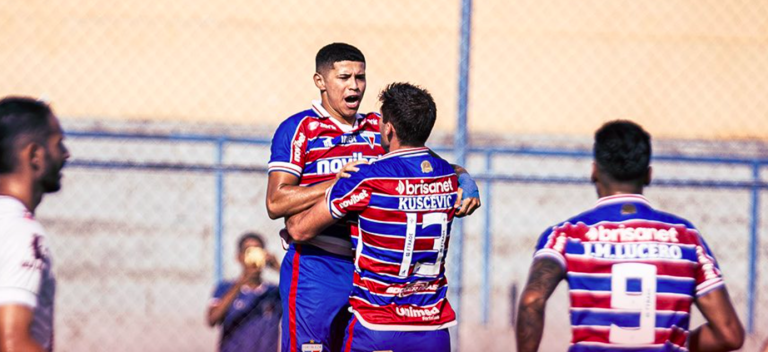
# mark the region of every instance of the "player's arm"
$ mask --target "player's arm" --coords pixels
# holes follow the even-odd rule
[[[41,345],[31,337],[30,329],[34,316],[33,309],[29,306],[17,304],[0,305],[0,351],[6,352],[23,351],[41,352],[45,351]]]
[[[296,241],[306,241],[318,235],[323,230],[337,221],[332,216],[326,203],[321,200],[305,211],[294,215],[287,219],[286,223],[286,227],[292,239]]]
[[[353,172],[358,172],[357,166],[368,162],[365,160],[358,160],[346,164],[338,173],[335,180],[330,180],[308,187],[299,186],[299,178],[292,174],[285,172],[273,172],[269,173],[267,191],[267,208],[269,216],[272,220],[284,217],[290,217],[308,209],[314,204],[323,200],[326,190],[334,184],[334,182],[340,178],[349,178]]]
[[[522,352],[537,351],[540,344],[543,332],[546,303],[549,298],[559,283],[564,278],[565,272],[561,263],[553,259],[546,257],[535,258],[529,273],[529,277],[522,294],[517,317],[516,330],[517,351]]]
[[[481,206],[479,191],[477,184],[467,171],[462,166],[451,164],[459,179],[459,187],[457,201],[454,207],[458,209],[454,216],[462,217],[470,215]]]
[[[722,286],[704,295],[697,297],[696,302],[697,307],[705,318],[707,322],[696,329],[691,334],[689,340],[689,349],[691,352],[706,351],[731,351],[741,348],[744,342],[744,329],[735,311],[725,286]]]
[[[292,174],[284,172],[271,172],[268,177],[267,194],[266,202],[268,214],[272,220],[284,217],[288,217],[310,208],[316,202],[322,199],[326,190],[334,183],[331,181],[327,181],[308,187],[299,186],[299,178]]]

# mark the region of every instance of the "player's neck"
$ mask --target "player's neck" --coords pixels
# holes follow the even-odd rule
[[[36,192],[32,181],[27,179],[23,175],[11,174],[0,176],[0,195],[12,197],[20,201],[26,207],[28,211],[34,214],[36,208],[42,198],[42,191]]]
[[[643,195],[643,186],[634,185],[626,184],[616,184],[614,185],[603,185],[603,187],[598,187],[598,194],[599,198],[618,195]]]
[[[348,117],[343,116],[338,112],[333,109],[327,102],[325,99],[322,99],[321,104],[322,106],[330,116],[330,117],[334,119],[338,122],[345,125],[354,126],[357,118],[356,114]]]
[[[390,142],[388,151],[386,152],[391,153],[400,150],[412,149],[417,148],[421,148],[425,146],[426,145],[408,145],[400,143],[399,139],[393,138]]]

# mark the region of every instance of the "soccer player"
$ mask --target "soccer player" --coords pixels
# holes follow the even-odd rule
[[[447,328],[455,324],[455,314],[446,298],[447,284],[444,267],[450,230],[455,211],[454,203],[458,195],[458,181],[454,168],[424,146],[436,119],[436,108],[433,99],[425,90],[406,83],[395,83],[387,87],[380,95],[382,118],[381,146],[389,152],[369,165],[358,165],[359,171],[346,178],[341,178],[328,190],[325,201],[318,202],[308,210],[292,217],[287,222],[288,230],[295,239],[309,240],[349,214],[358,214],[359,232],[351,237],[356,248],[354,286],[349,299],[354,315],[348,323],[344,351],[450,351],[450,338]]]
[[[2,243],[0,247],[0,351],[51,351],[53,344],[53,322],[55,279],[51,270],[51,261],[45,230],[35,219],[34,214],[44,194],[58,191],[61,187],[61,171],[69,154],[63,143],[63,133],[58,120],[47,104],[28,98],[8,97],[0,100],[0,238]]]
[[[518,351],[537,351],[542,337],[546,302],[560,281],[566,279],[570,290],[572,337],[570,351],[726,351],[740,348],[744,339],[743,328],[735,312],[714,256],[699,232],[690,222],[677,216],[656,210],[642,194],[643,188],[651,182],[651,136],[635,123],[628,121],[614,121],[604,125],[595,133],[592,177],[599,199],[595,207],[547,230],[540,237],[527,283],[521,297],[516,332]],[[691,306],[695,303],[708,322],[692,331],[688,331]]]
[[[332,43],[317,52],[314,82],[321,95],[321,100],[312,102],[312,108],[291,116],[279,126],[272,140],[266,203],[269,216],[273,219],[289,217],[311,207],[316,201],[321,200],[335,178],[349,176],[349,172],[355,171],[355,162],[369,162],[384,154],[381,144],[379,116],[375,113],[359,114],[358,110],[366,88],[365,58],[358,48],[342,43]],[[349,318],[347,307],[349,293],[352,289],[353,249],[350,239],[354,227],[342,221],[328,228],[310,240],[290,243],[281,268],[280,291],[283,302],[282,339],[282,351],[339,351],[343,341],[344,329]],[[461,185],[456,216],[468,215],[480,206],[477,188],[465,170],[455,166],[458,171]]]
[[[234,281],[223,281],[218,284],[209,305],[208,316],[208,322],[210,326],[221,324],[221,336],[219,346],[219,352],[230,352],[249,351],[256,352],[273,352],[277,350],[278,342],[278,327],[282,311],[278,286],[261,280],[261,272],[266,266],[279,270],[279,264],[273,255],[266,252],[263,238],[258,234],[249,232],[242,235],[238,242],[237,260],[242,268],[242,273],[239,279]]]

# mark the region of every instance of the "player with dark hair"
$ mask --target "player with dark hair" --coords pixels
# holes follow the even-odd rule
[[[307,241],[350,214],[358,215],[359,232],[351,237],[356,248],[354,284],[349,300],[354,316],[348,323],[344,351],[450,351],[450,338],[447,328],[455,324],[455,314],[446,298],[447,286],[444,267],[451,225],[456,210],[453,205],[458,197],[458,181],[454,168],[424,146],[436,120],[436,106],[428,92],[410,84],[396,83],[388,86],[380,95],[382,116],[381,143],[387,154],[368,165],[359,165],[359,171],[346,178],[341,178],[328,190],[325,201],[320,201],[306,211],[292,217],[287,221],[288,230],[294,238]]]
[[[595,207],[547,230],[540,237],[527,283],[521,297],[516,332],[518,351],[537,351],[542,337],[546,302],[560,281],[566,279],[570,292],[572,336],[570,351],[727,351],[740,348],[744,340],[744,331],[731,302],[715,258],[698,230],[687,220],[654,209],[642,193],[651,180],[651,144],[649,134],[631,121],[613,121],[602,126],[595,134],[592,180],[595,184],[599,199]],[[689,333],[690,311],[694,302],[708,322]]]
[[[0,100],[0,237],[2,241],[0,248],[0,351],[51,351],[53,347],[53,322],[55,279],[51,270],[51,260],[44,228],[34,219],[34,213],[44,194],[58,191],[61,187],[61,171],[69,154],[63,143],[63,132],[58,120],[47,104],[33,99],[20,97],[8,97]]]
[[[237,251],[237,260],[243,269],[241,275],[237,280],[220,282],[217,286],[208,307],[207,321],[211,327],[221,323],[221,336],[219,344],[219,351],[224,352],[255,351],[261,352],[276,351],[278,343],[278,327],[282,312],[278,287],[273,284],[262,281],[261,274],[264,268],[269,267],[279,271],[279,264],[273,255],[266,252],[263,238],[259,234],[248,232],[239,237]]]
[[[356,47],[342,43],[333,43],[321,48],[316,57],[316,71],[313,77],[315,85],[320,90],[321,100],[313,102],[311,109],[300,112],[290,117],[279,126],[272,141],[266,204],[271,219],[286,218],[305,210],[321,199],[334,180],[356,170],[356,163],[373,161],[385,152],[381,145],[379,116],[375,113],[359,114],[358,110],[366,89],[366,65],[364,56]],[[347,309],[348,295],[352,288],[353,256],[354,252],[350,239],[355,227],[343,220],[309,240],[297,242],[293,239],[284,237],[290,243],[281,270],[280,285],[284,311],[282,326],[282,352],[340,351],[345,326],[349,316]],[[480,204],[476,185],[464,169],[458,168],[463,189],[457,204],[457,217],[471,214]]]

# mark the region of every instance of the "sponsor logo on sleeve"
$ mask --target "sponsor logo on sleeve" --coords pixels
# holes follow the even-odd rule
[[[301,158],[302,151],[302,147],[306,139],[306,137],[303,132],[299,132],[299,137],[295,140],[293,144],[294,148],[293,157],[294,161],[299,162]]]
[[[339,209],[344,209],[355,204],[356,204],[362,200],[367,198],[369,194],[364,188],[363,190],[356,194],[353,194],[349,199],[342,201],[339,205]]]

